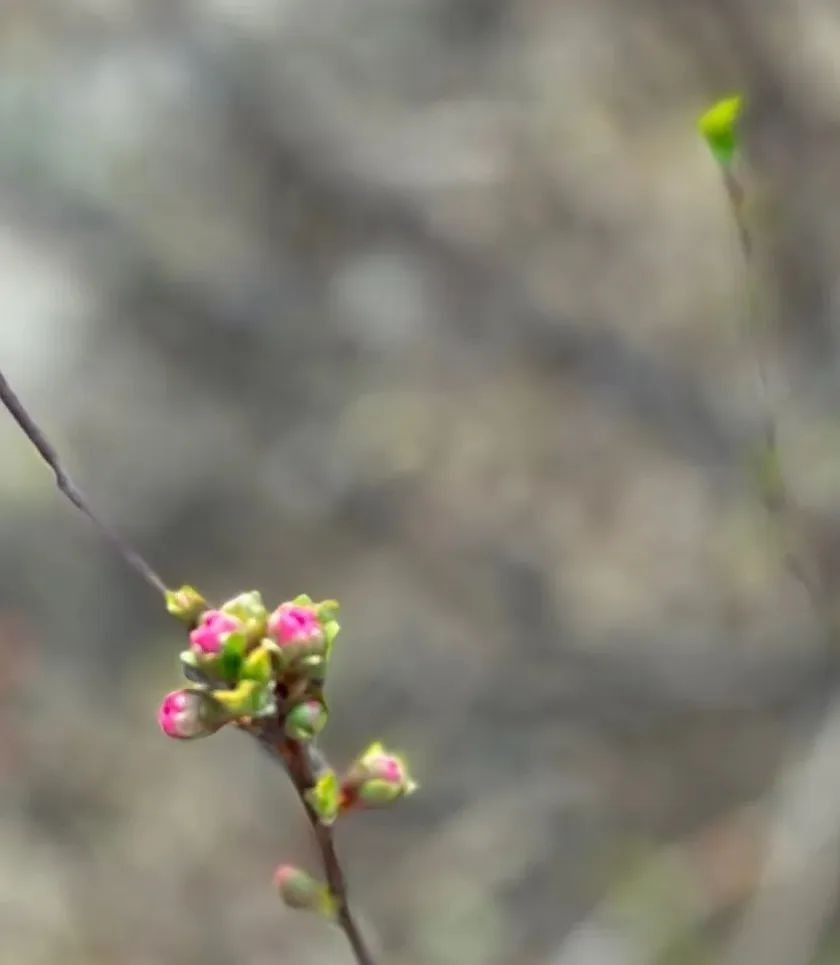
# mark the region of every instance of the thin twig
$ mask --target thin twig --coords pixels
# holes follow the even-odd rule
[[[166,585],[156,572],[135,549],[109,526],[95,515],[85,497],[64,468],[56,451],[11,387],[1,371],[0,374],[0,400],[54,474],[57,487],[61,493],[93,523],[112,546],[135,571],[153,588],[163,595],[168,591]]]
[[[310,759],[308,746],[289,739],[286,743],[288,750],[289,772],[312,827],[320,852],[328,887],[336,903],[336,920],[345,935],[359,965],[374,965],[374,959],[367,946],[350,908],[346,880],[336,852],[332,827],[322,823],[306,799],[305,792],[315,785],[315,763]]]
[[[328,887],[336,905],[336,922],[344,933],[352,949],[358,965],[375,965],[375,960],[367,946],[350,908],[346,880],[335,847],[332,827],[323,824],[306,798],[306,792],[315,786],[318,774],[328,765],[316,746],[291,740],[280,732],[242,727],[252,734],[269,754],[283,765],[300,799],[312,828],[318,847]]]
[[[836,862],[840,849],[840,826],[835,818],[840,799],[836,748],[840,730],[840,699],[835,697],[825,712],[809,750],[794,767],[784,768],[777,783],[774,812],[769,831],[770,842],[765,866],[757,891],[734,936],[720,958],[725,965],[751,961],[788,964],[809,962],[836,897]],[[776,520],[782,540],[789,543],[789,525],[793,508],[781,466],[775,421],[770,398],[767,375],[760,351],[754,346],[757,375],[764,408],[767,453],[774,462],[774,490],[762,486],[761,497],[770,518]],[[788,544],[786,559],[789,569],[805,588],[817,618],[822,622],[828,644],[838,643],[837,629],[826,596],[827,578],[816,584]],[[724,181],[737,225],[746,268],[752,268],[752,243],[743,208],[744,190],[730,169],[724,168]]]
[[[829,634],[829,638],[833,638],[833,622],[826,613],[824,595],[790,544],[789,529],[794,510],[783,470],[778,441],[778,430],[771,397],[769,376],[761,348],[755,341],[755,305],[751,294],[744,339],[755,366],[755,376],[762,409],[762,445],[768,464],[761,469],[762,473],[769,469],[772,475],[770,484],[763,478],[759,482],[761,500],[769,518],[775,521],[786,565],[792,576],[800,583]],[[745,190],[741,182],[729,167],[722,167],[724,184],[737,229],[744,265],[748,272],[753,268],[753,248],[752,237],[744,210]]]

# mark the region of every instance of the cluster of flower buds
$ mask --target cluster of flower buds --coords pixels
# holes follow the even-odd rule
[[[303,594],[269,612],[256,590],[240,594],[217,608],[209,606],[197,591],[187,586],[167,593],[167,611],[190,625],[189,645],[180,655],[183,672],[190,684],[165,696],[157,715],[163,733],[177,739],[193,739],[210,735],[229,722],[247,730],[277,749],[288,763],[303,752],[309,764],[311,786],[299,788],[314,820],[327,826],[349,811],[386,807],[416,790],[403,757],[388,751],[378,741],[366,749],[340,778],[311,744],[328,722],[323,689],[334,641],[339,631],[336,601],[315,602]],[[334,898],[327,887],[300,869],[283,864],[274,879],[283,899],[289,907],[311,910],[330,918],[335,914]]]
[[[189,586],[167,594],[168,611],[190,623],[189,647],[181,653],[182,668],[191,686],[167,695],[159,711],[159,726],[171,737],[186,739],[208,736],[230,721],[250,726],[261,720],[280,721],[289,737],[299,741],[312,740],[326,724],[327,714],[323,699],[323,684],[334,640],[339,630],[336,601],[314,602],[306,595],[284,603],[269,613],[257,591],[243,593],[213,609]]]

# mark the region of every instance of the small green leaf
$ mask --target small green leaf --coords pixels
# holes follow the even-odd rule
[[[298,606],[311,606],[313,601],[311,597],[306,594],[300,594],[292,600],[292,603]]]
[[[235,688],[214,690],[212,694],[216,701],[223,706],[229,715],[234,718],[243,717],[263,716],[273,713],[275,709],[275,704],[271,687],[254,680],[242,680]]]
[[[273,668],[272,656],[268,648],[261,645],[249,652],[242,663],[239,674],[240,678],[254,680],[265,684],[272,678]]]
[[[325,825],[333,824],[339,812],[340,793],[338,780],[334,771],[328,770],[318,780],[315,786],[305,792],[305,798],[316,814],[320,822]]]
[[[737,125],[741,115],[743,99],[740,94],[718,100],[698,118],[698,129],[706,141],[715,157],[721,165],[728,166],[732,161],[737,149]]]
[[[234,681],[238,679],[247,645],[247,637],[245,633],[240,631],[233,631],[225,637],[219,659],[219,667],[220,673],[225,680]]]

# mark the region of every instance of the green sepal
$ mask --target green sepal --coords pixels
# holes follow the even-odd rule
[[[238,680],[248,643],[248,639],[245,631],[235,630],[226,635],[218,659],[218,665],[220,676],[224,679],[230,681]]]
[[[386,806],[394,802],[406,793],[402,785],[393,783],[380,779],[373,778],[366,781],[357,789],[356,793],[359,800],[369,807],[379,807]]]
[[[167,612],[189,624],[195,624],[202,611],[207,608],[207,603],[201,595],[193,586],[184,585],[175,590],[166,589],[165,594],[165,603]]]
[[[212,696],[226,711],[233,718],[266,716],[275,712],[276,708],[272,687],[258,681],[245,679],[240,681],[236,687],[228,690],[222,689],[212,691]]]
[[[273,662],[271,652],[262,644],[244,656],[239,675],[240,679],[254,680],[266,684],[273,677]]]
[[[317,816],[320,823],[324,825],[331,825],[336,819],[339,813],[340,797],[340,790],[337,776],[334,771],[328,769],[318,780],[315,786],[305,792],[305,799]]]
[[[334,641],[340,631],[340,625],[337,620],[333,619],[326,622],[323,626],[325,645],[325,656],[328,662],[332,653]]]
[[[291,602],[298,606],[311,606],[313,602],[311,597],[306,594],[300,594],[294,598]]]
[[[254,642],[260,639],[266,631],[268,613],[262,600],[261,594],[256,590],[242,593],[223,604],[220,610],[234,617],[241,622],[245,634],[249,642]]]
[[[723,166],[730,166],[738,147],[737,125],[741,115],[743,100],[742,95],[734,95],[717,101],[700,116],[697,123],[698,128],[716,159]]]
[[[271,655],[279,673],[285,673],[291,671],[298,672],[310,679],[323,679],[325,672],[325,654],[327,647],[325,639],[317,640],[303,643],[279,645],[269,638],[264,638],[261,644]]]
[[[316,604],[316,615],[320,623],[325,624],[336,619],[340,608],[339,602],[335,600],[326,600]]]
[[[206,683],[208,676],[208,670],[201,662],[195,652],[191,650],[186,650],[181,652],[179,656],[182,667],[182,672],[187,679],[196,683]]]
[[[181,662],[184,667],[200,669],[200,662],[197,655],[194,651],[188,649],[181,652],[179,655]]]

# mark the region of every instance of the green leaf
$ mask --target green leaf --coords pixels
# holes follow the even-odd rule
[[[732,161],[738,147],[737,134],[737,125],[741,115],[743,99],[740,94],[718,100],[698,118],[698,129],[706,141],[715,157],[721,165],[728,166]]]
[[[224,641],[219,660],[219,668],[221,676],[226,680],[234,681],[239,679],[242,664],[248,641],[245,632],[233,631],[227,635]]]
[[[247,679],[265,683],[272,679],[273,671],[273,664],[271,652],[265,647],[261,645],[249,652],[242,663],[239,674],[240,679]]]
[[[263,716],[273,713],[275,709],[275,704],[271,686],[266,685],[254,680],[242,680],[235,688],[214,690],[212,695],[218,703],[222,705],[232,718],[244,717]]]
[[[311,597],[306,594],[300,594],[292,600],[292,603],[299,606],[311,606],[313,601]]]
[[[334,822],[339,812],[340,793],[338,779],[334,771],[329,770],[320,777],[315,786],[305,792],[305,798],[316,814],[321,824],[329,825]]]

